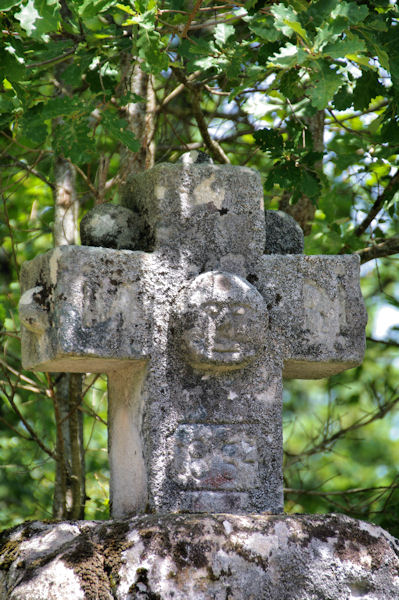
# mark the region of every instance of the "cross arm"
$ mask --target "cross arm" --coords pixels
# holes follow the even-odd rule
[[[61,246],[23,264],[21,272],[21,297],[19,308],[22,327],[22,360],[24,368],[43,371],[92,372],[105,373],[132,365],[131,361],[146,361],[148,354],[148,328],[143,301],[142,276],[148,255],[138,252],[79,246]]]
[[[256,273],[251,275],[254,284],[263,296],[268,305],[272,343],[281,349],[284,362],[283,377],[288,378],[313,379],[327,377],[344,370],[358,365],[362,362],[365,346],[365,328],[367,317],[359,284],[359,258],[355,255],[329,256],[271,255],[261,257]]]

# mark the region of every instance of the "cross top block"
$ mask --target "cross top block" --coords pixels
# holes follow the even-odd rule
[[[174,164],[161,164],[146,172],[130,177],[122,200],[135,224],[134,240],[128,236],[130,250],[75,245],[57,248],[23,265],[21,280],[23,292],[20,304],[23,365],[41,371],[107,372],[109,379],[109,438],[112,514],[117,517],[148,510],[206,512],[282,512],[282,377],[322,378],[362,363],[366,315],[359,285],[359,260],[357,256],[304,256],[300,254],[264,254],[268,233],[265,223],[260,175],[249,168],[185,162]],[[271,229],[272,248],[285,248]],[[107,210],[101,214],[102,236]],[[286,247],[298,248],[298,241]]]

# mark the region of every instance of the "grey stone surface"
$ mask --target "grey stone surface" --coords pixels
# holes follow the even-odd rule
[[[176,263],[184,260],[195,264],[194,271],[204,272],[220,268],[245,276],[245,271],[263,252],[265,241],[262,182],[258,173],[249,168],[226,165],[176,163],[172,164],[159,164],[149,171],[132,175],[127,183],[121,203],[144,217],[147,233],[148,249],[164,253],[168,251],[171,258],[174,253]],[[227,263],[221,265],[222,256]]]
[[[141,222],[137,215],[124,207],[106,203],[97,205],[86,214],[81,221],[80,226],[80,235],[82,245],[88,246],[134,250],[141,249]]]
[[[340,515],[281,515],[277,516],[220,514],[216,515],[187,515],[145,516],[123,521],[104,522],[48,523],[32,522],[3,533],[0,542],[0,597],[4,600],[227,600],[396,600],[399,596],[399,541],[377,526]]]
[[[24,368],[52,371],[101,372],[109,374],[109,439],[112,513],[115,518],[148,510],[162,513],[172,511],[257,513],[282,511],[282,377],[320,378],[360,364],[363,355],[366,315],[359,287],[359,259],[355,256],[263,255],[265,236],[262,190],[258,174],[248,168],[183,163],[159,166],[131,179],[124,200],[144,221],[151,252],[82,247],[60,247],[23,265],[21,277],[22,297],[20,306]]]
[[[265,221],[266,235],[265,254],[302,254],[304,249],[304,235],[301,228],[293,217],[282,211],[276,210],[265,210]]]

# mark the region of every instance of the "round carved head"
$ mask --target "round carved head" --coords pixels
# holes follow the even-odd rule
[[[253,360],[260,350],[265,341],[265,334],[268,323],[268,315],[265,303],[259,292],[250,284],[240,277],[230,273],[213,271],[198,276],[182,292],[177,304],[181,323],[181,340],[186,361],[196,369],[224,371],[241,368]]]

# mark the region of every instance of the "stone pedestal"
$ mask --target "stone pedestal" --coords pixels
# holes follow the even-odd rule
[[[2,600],[316,600],[397,600],[399,596],[399,541],[378,527],[340,515],[189,515],[144,516],[128,520],[105,522],[28,523],[3,534],[0,543],[0,596]]]

